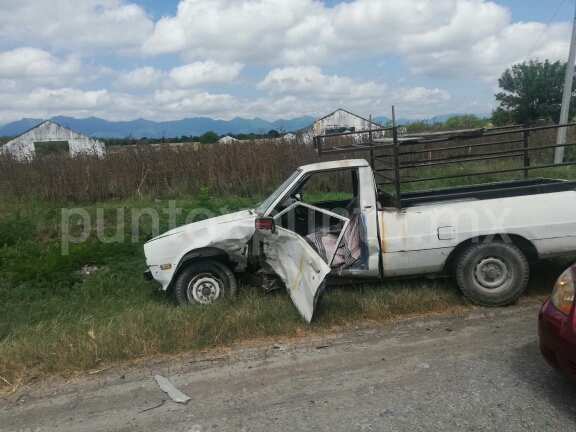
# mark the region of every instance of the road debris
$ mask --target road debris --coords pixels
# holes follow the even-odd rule
[[[426,369],[430,368],[430,365],[427,363],[423,363],[425,362],[417,364],[417,367],[424,369]]]
[[[156,374],[155,379],[157,383],[162,390],[163,391],[168,394],[173,401],[179,403],[186,404],[191,398],[187,396],[174,387],[174,385],[166,378]]]
[[[26,398],[30,396],[27,394],[21,394],[14,402],[14,404],[16,404],[22,399],[22,400],[24,403],[26,399],[23,399],[23,398],[27,397]]]
[[[71,400],[63,404],[61,407],[64,410],[68,410],[66,411],[73,410],[80,402],[80,400],[78,399],[74,399],[76,400]]]
[[[319,345],[315,348],[318,349],[328,348],[332,346],[332,344],[330,343],[325,343],[320,345]]]
[[[287,347],[286,345],[283,345],[276,343],[274,344],[274,348],[279,350],[282,351],[286,351]]]
[[[162,399],[159,405],[158,405],[144,409],[138,412],[141,413],[155,409],[160,407],[164,404],[165,400],[166,399]]]

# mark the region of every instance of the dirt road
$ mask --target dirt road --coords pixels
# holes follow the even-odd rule
[[[183,358],[120,376],[121,371],[110,371],[106,383],[83,382],[52,387],[30,388],[27,395],[17,394],[0,402],[0,431],[98,431],[275,431],[464,431],[574,430],[576,426],[576,386],[551,370],[540,357],[537,342],[537,303],[529,303],[516,307],[493,310],[478,309],[465,315],[408,320],[389,326],[359,325],[344,333],[326,336],[322,341],[311,341],[274,347],[273,343],[235,349],[229,360],[190,363]],[[191,398],[187,405],[175,404],[158,387],[152,375],[162,373]]]

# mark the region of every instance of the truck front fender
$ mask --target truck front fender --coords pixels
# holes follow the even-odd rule
[[[210,259],[219,261],[233,270],[235,265],[232,261],[230,257],[224,250],[214,247],[205,247],[192,250],[186,253],[179,262],[170,282],[167,288],[170,288],[181,272],[190,262],[206,259]]]

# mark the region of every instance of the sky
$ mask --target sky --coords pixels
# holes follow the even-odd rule
[[[288,119],[305,115],[322,116],[340,108],[365,116],[391,116],[391,105],[395,105],[398,118],[426,119],[449,113],[489,114],[495,106],[494,93],[498,91],[498,78],[508,66],[531,59],[567,60],[575,3],[563,0],[255,0],[0,0],[0,125],[26,117],[46,119],[59,114],[79,118],[94,116],[114,121],[141,118],[160,121],[202,116],[220,119],[260,117],[267,120]]]

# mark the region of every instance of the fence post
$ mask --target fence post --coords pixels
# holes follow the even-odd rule
[[[374,146],[373,145],[372,138],[373,138],[372,133],[372,116],[370,113],[369,118],[369,139],[370,147]],[[372,168],[373,170],[375,166],[374,161],[374,152],[372,148],[370,151],[370,164]]]
[[[529,169],[530,165],[529,148],[529,137],[530,131],[526,129],[528,129],[528,125],[526,123],[524,126],[523,137],[524,143],[523,141],[524,151],[524,167]],[[529,171],[530,170],[526,169],[524,171],[524,177],[526,180],[529,176]]]
[[[395,109],[393,105],[392,107],[393,136],[394,154],[395,176],[396,188],[397,206],[398,210],[402,210],[401,195],[400,163],[399,146],[398,133],[395,116]]]

